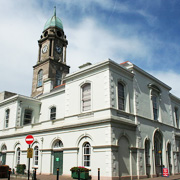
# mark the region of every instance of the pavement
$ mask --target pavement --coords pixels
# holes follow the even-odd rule
[[[176,175],[172,175],[169,177],[159,177],[151,178],[141,179],[144,180],[180,180],[180,174]],[[37,180],[57,180],[57,176],[55,175],[37,175]],[[68,176],[62,175],[63,176],[59,176],[59,180],[73,180],[72,178]],[[27,177],[25,178],[20,177],[14,178],[16,177],[12,177],[9,179],[14,180],[20,180],[27,179]],[[0,180],[7,180],[8,178],[0,178]]]

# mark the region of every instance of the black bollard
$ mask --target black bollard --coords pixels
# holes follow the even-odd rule
[[[59,180],[59,168],[57,168],[57,180]]]
[[[98,168],[98,180],[100,180],[100,168]]]
[[[36,180],[36,169],[38,169],[34,167],[33,174],[33,180]]]
[[[8,180],[10,180],[11,168],[9,168],[8,173]]]
[[[80,169],[78,169],[78,180],[80,180]]]

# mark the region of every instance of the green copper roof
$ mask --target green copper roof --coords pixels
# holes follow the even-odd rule
[[[57,27],[63,30],[63,25],[61,20],[57,17],[56,16],[56,6],[54,9],[54,14],[46,23],[44,27],[44,31],[45,30],[50,27]]]

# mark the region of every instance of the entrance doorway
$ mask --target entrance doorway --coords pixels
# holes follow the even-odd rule
[[[62,150],[63,144],[61,140],[57,139],[54,143],[53,148],[53,174],[56,175],[57,175],[57,168],[59,168],[59,175],[62,175],[63,173],[63,152]]]
[[[154,137],[154,147],[155,159],[156,175],[159,176],[162,174],[163,166],[163,161],[162,157],[163,149],[162,150],[163,144],[163,139],[161,133],[158,131],[156,131]]]
[[[63,171],[63,151],[55,151],[53,152],[54,156],[54,159],[53,172],[54,175],[57,175],[57,168],[59,168],[59,175],[62,175]]]

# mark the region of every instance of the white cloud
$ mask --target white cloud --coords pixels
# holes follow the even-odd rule
[[[124,31],[120,32],[117,34],[111,33],[103,27],[99,25],[94,19],[90,18],[86,18],[75,27],[66,27],[66,33],[69,40],[68,51],[68,60],[74,71],[74,67],[77,69],[78,66],[88,61],[93,63],[95,62],[102,61],[108,58],[112,59],[119,62],[121,58],[122,59],[128,55],[130,57],[142,58],[146,58],[148,53],[150,55],[150,49],[144,40],[139,38],[135,35],[130,37],[124,37]],[[125,31],[128,33],[127,31],[132,31],[127,29]],[[121,29],[123,29],[123,25],[121,25]]]
[[[107,0],[101,1],[97,0],[87,1],[82,0],[78,1],[70,1],[66,0],[58,1],[44,1],[40,4],[34,0],[30,1],[20,0],[8,0],[4,1],[0,1],[0,20],[1,24],[0,33],[0,50],[1,54],[0,67],[0,84],[1,82],[0,92],[6,90],[16,92],[21,94],[30,95],[32,79],[32,66],[36,64],[38,53],[38,45],[37,41],[40,36],[46,21],[53,13],[53,7],[55,4],[65,8],[59,9],[57,7],[57,14],[62,14],[65,33],[69,42],[67,49],[67,64],[71,66],[71,72],[77,70],[77,67],[87,62],[95,63],[109,58],[119,63],[123,61],[136,59],[133,63],[140,62],[151,65],[153,60],[153,51],[163,44],[165,42],[159,42],[158,39],[153,39],[150,34],[139,34],[139,25],[123,24],[120,20],[119,24],[114,24],[116,31],[113,26],[108,29],[104,26],[101,18],[90,16],[84,13],[80,21],[75,21],[72,27],[72,19],[68,19],[69,15],[63,15],[66,13],[71,13],[72,8],[78,7],[78,9],[82,7],[82,11],[87,11],[88,7],[94,2],[105,9],[113,12],[113,8],[118,11],[131,13],[130,6],[127,4],[119,4],[119,1],[111,1]],[[138,13],[147,18],[153,21],[153,17],[143,10],[134,10],[134,13]],[[173,92],[178,90],[176,90],[177,83],[170,81],[169,85],[173,87]],[[52,7],[48,7],[50,2]]]

